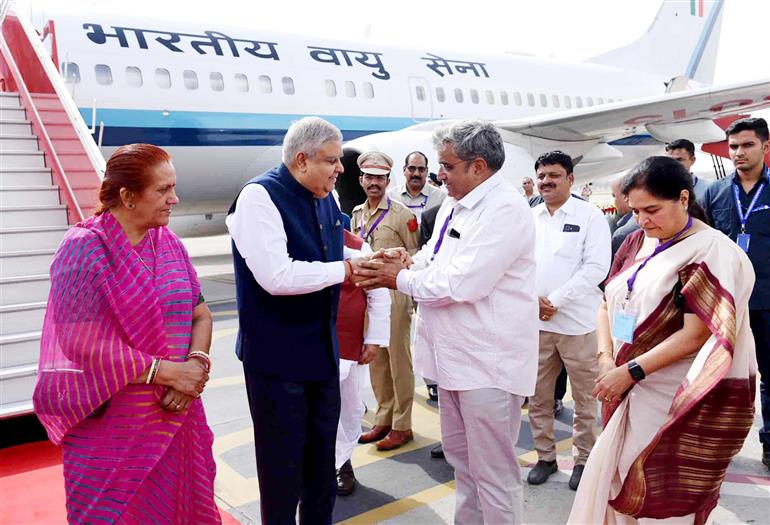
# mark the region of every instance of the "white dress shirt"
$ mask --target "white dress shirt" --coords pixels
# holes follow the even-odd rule
[[[608,223],[600,210],[593,204],[571,196],[552,216],[543,202],[532,209],[537,231],[536,256],[537,266],[536,292],[539,297],[546,297],[558,310],[549,321],[538,320],[540,330],[566,335],[582,335],[595,331],[597,314],[602,295],[599,285],[607,276],[611,261],[611,236]]]
[[[237,248],[259,285],[272,295],[298,295],[314,292],[343,282],[345,277],[345,264],[341,261],[327,262],[317,261],[309,262],[291,260],[287,250],[287,238],[281,215],[264,187],[259,184],[248,184],[241,192],[238,198],[235,211],[226,217],[226,225]],[[355,251],[344,248],[344,258],[350,258],[350,253]]]
[[[399,272],[397,279],[398,290],[413,297],[419,303],[421,319],[419,336],[425,343],[424,362],[419,364],[423,374],[435,380],[446,390],[463,390],[494,388],[524,396],[533,394],[536,380],[538,351],[537,300],[534,291],[535,266],[534,257],[535,232],[531,210],[521,195],[498,172],[459,200],[447,196],[439,211],[431,240],[413,257],[414,263],[410,269]],[[438,254],[431,260],[443,226],[453,209],[452,219],[447,228]]]
[[[421,221],[421,214],[428,209],[441,204],[447,195],[446,191],[432,186],[426,182],[420,192],[416,197],[412,197],[408,191],[406,182],[389,190],[388,195],[393,199],[397,200],[406,206],[416,216],[419,225]]]

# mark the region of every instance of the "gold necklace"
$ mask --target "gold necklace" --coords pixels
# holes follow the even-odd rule
[[[141,256],[137,250],[133,250],[139,259],[142,264],[147,270],[150,274],[154,276],[154,272],[153,271],[146,262]],[[153,238],[148,231],[148,237],[150,242],[154,260],[158,259],[157,258]]]

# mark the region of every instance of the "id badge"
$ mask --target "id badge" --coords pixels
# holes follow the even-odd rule
[[[736,238],[736,242],[738,245],[744,252],[748,253],[749,249],[750,239],[750,234],[746,233],[739,233]]]
[[[611,330],[613,338],[629,344],[633,343],[634,333],[638,316],[636,312],[628,308],[624,309],[618,307],[615,311]]]

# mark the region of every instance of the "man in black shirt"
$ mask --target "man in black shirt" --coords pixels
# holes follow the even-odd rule
[[[770,470],[770,215],[770,170],[764,160],[770,150],[767,122],[761,118],[746,118],[735,122],[726,129],[730,157],[737,170],[730,176],[717,181],[706,190],[704,202],[707,215],[713,226],[729,236],[747,253],[756,274],[756,282],[749,302],[750,322],[756,345],[756,353],[760,378],[760,394],[763,425],[758,435],[763,446],[762,461]]]

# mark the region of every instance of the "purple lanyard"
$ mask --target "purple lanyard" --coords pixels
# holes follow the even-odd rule
[[[372,225],[368,232],[365,229],[365,225],[363,221],[360,228],[360,235],[364,240],[368,242],[368,237],[372,234],[379,224],[389,212],[391,208],[391,201],[389,197],[387,199],[387,209],[382,213],[379,216]],[[363,213],[361,218],[363,219]]]
[[[626,302],[629,299],[634,286],[635,281],[639,273],[653,257],[664,251],[674,244],[677,239],[692,227],[693,220],[692,216],[688,216],[688,221],[685,227],[681,230],[673,237],[664,243],[657,246],[652,254],[648,256],[627,281],[627,285],[628,291],[626,297]]]
[[[448,225],[453,217],[454,209],[452,209],[449,215],[446,219],[440,231],[439,239],[438,239],[434,248],[433,254],[431,258],[432,262],[435,258],[441,247]]]
[[[424,194],[422,203],[415,205],[407,205],[407,207],[411,209],[420,208],[424,208],[426,205],[428,200],[428,196]]]
[[[737,212],[741,225],[741,233],[746,234],[745,228],[749,217],[753,211],[760,195],[765,187],[765,181],[761,182],[757,190],[744,215],[742,206],[740,201],[739,194],[738,181],[734,180],[733,188]],[[770,166],[765,171],[765,175],[770,175]]]

